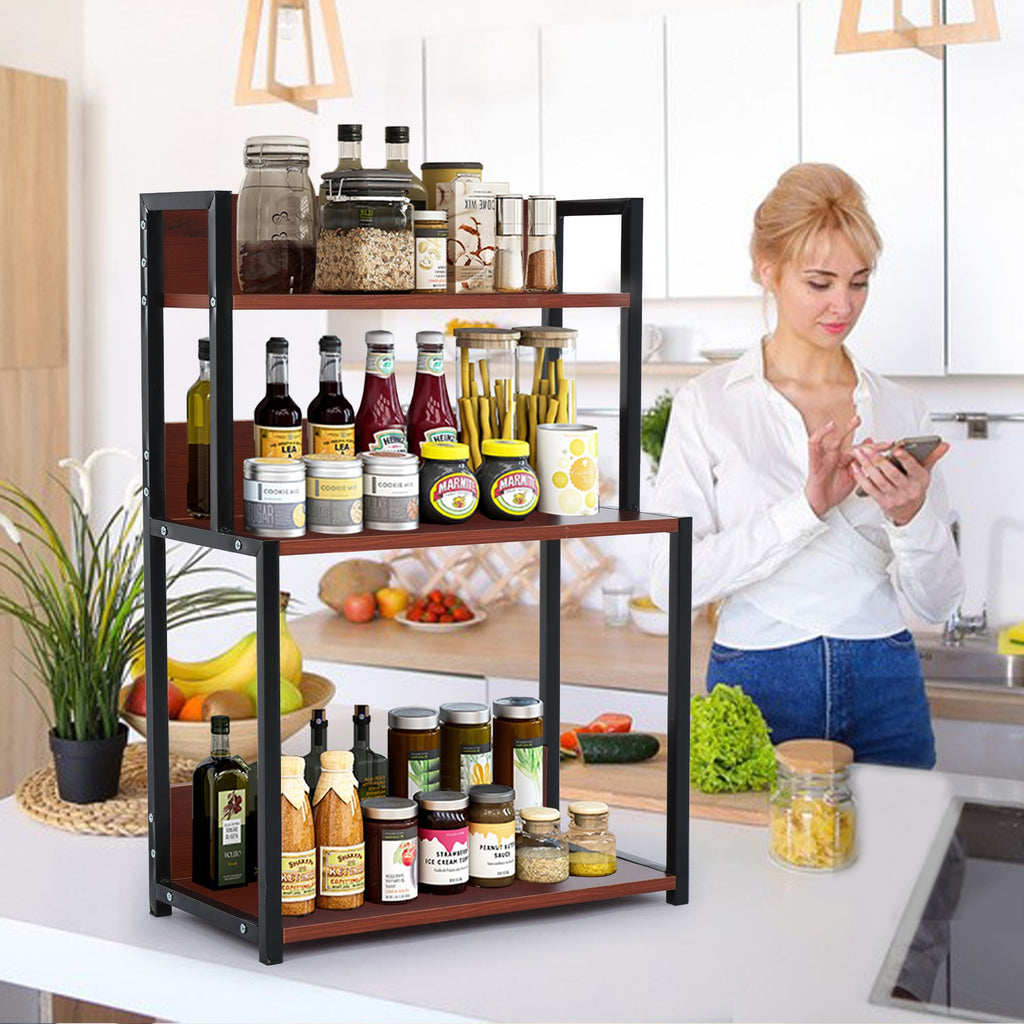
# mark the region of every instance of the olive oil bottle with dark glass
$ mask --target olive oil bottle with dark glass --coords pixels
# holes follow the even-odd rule
[[[354,731],[354,744],[351,750],[354,759],[353,772],[358,783],[358,794],[360,801],[372,797],[383,797],[387,795],[388,762],[386,757],[372,750],[369,744],[369,731],[371,718],[368,705],[355,705],[353,717]]]
[[[305,765],[304,774],[304,780],[309,788],[310,800],[315,793],[321,772],[320,756],[327,748],[327,735],[328,721],[326,717],[325,709],[314,709],[311,714],[310,726],[311,740],[310,752],[304,756]]]
[[[187,449],[188,461],[187,484],[187,510],[190,516],[197,518],[208,518],[210,514],[210,339],[206,337],[198,340],[199,377],[187,392]]]
[[[253,811],[256,802],[250,796],[250,769],[243,759],[230,753],[229,738],[230,719],[222,714],[211,717],[211,755],[198,764],[193,775],[192,844],[192,877],[194,882],[215,889],[245,885],[255,864],[256,853]]]

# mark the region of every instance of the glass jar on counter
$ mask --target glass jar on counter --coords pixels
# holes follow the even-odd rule
[[[467,792],[472,785],[492,783],[491,714],[486,705],[470,702],[450,702],[440,706],[441,738],[441,788]]]
[[[437,789],[440,785],[440,735],[438,713],[435,709],[419,707],[400,707],[388,711],[388,794],[392,797],[413,798],[419,791]]]
[[[576,358],[577,330],[570,327],[519,327],[520,336],[517,349],[516,402],[520,437],[530,444],[532,464],[536,467],[536,435],[538,424],[572,424],[576,422],[577,397],[576,388]]]
[[[415,799],[419,807],[418,832],[418,887],[420,892],[438,895],[454,895],[464,892],[469,879],[469,834],[467,812],[469,797],[463,792],[447,790],[417,792]]]
[[[516,353],[519,331],[500,328],[455,328],[456,347],[459,353],[458,404],[460,431],[459,440],[470,446],[472,470],[476,471],[482,463],[481,443],[492,438],[516,439],[517,435],[515,400]]]
[[[497,888],[511,885],[516,878],[515,857],[516,846],[514,802],[515,793],[511,786],[488,784],[469,787],[468,827],[469,831],[469,880],[472,885],[487,888]]]
[[[493,774],[495,783],[515,788],[515,810],[525,807],[535,807],[543,803],[543,702],[535,697],[503,697],[492,701],[493,723]]]
[[[616,837],[608,828],[609,810],[605,803],[594,801],[578,801],[567,806],[572,821],[565,835],[569,844],[570,875],[591,877],[611,875],[616,872]]]
[[[379,292],[412,291],[415,285],[415,254],[413,208],[408,195],[412,174],[396,171],[366,169],[325,178],[328,200],[324,206],[316,246],[316,288],[322,292]]]
[[[554,196],[530,196],[527,203],[527,216],[528,220],[526,264],[526,290],[533,292],[550,292],[558,289],[556,242],[556,201]]]
[[[305,138],[288,136],[256,136],[246,140],[244,155],[245,174],[237,203],[237,268],[241,291],[248,294],[288,294],[309,292],[313,284],[316,258],[316,195],[308,175],[310,143]]]
[[[551,884],[565,881],[570,874],[569,845],[567,838],[560,830],[560,813],[557,808],[537,807],[524,807],[518,811],[523,825],[516,841],[516,877],[522,881],[541,884]]]
[[[849,746],[834,741],[810,739],[784,741],[775,749],[777,770],[769,805],[769,848],[772,859],[785,866],[810,871],[834,871],[848,866],[856,858],[856,808],[847,777],[854,753]]]

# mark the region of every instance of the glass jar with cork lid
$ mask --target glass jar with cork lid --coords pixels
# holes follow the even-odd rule
[[[810,871],[834,871],[848,866],[856,858],[856,809],[848,778],[854,752],[848,745],[832,741],[813,739],[799,739],[783,742],[776,747],[776,779],[772,789],[769,806],[769,849],[772,859],[787,867]]]
[[[616,870],[616,837],[608,828],[609,809],[606,803],[594,801],[577,801],[568,806],[571,823],[566,835],[569,845],[570,875],[592,877],[614,874]]]
[[[516,877],[522,881],[543,884],[551,884],[565,881],[570,874],[569,846],[568,840],[560,828],[560,813],[557,808],[539,807],[526,807],[519,810],[523,828],[516,840]]]
[[[482,463],[481,445],[483,441],[494,438],[515,439],[517,435],[515,408],[516,353],[519,331],[500,328],[468,328],[455,328],[454,333],[459,356],[458,403],[460,430],[459,440],[470,447],[470,464],[475,473]]]
[[[530,445],[534,460],[536,453],[536,425],[548,423],[575,424],[577,405],[576,382],[577,375],[576,352],[578,331],[572,328],[549,326],[518,327],[516,402],[517,422],[526,426],[521,432]]]

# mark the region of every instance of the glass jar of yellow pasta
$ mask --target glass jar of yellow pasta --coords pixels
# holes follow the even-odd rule
[[[787,741],[776,746],[777,773],[770,800],[770,854],[775,861],[786,866],[809,871],[833,871],[848,866],[856,857],[856,810],[848,779],[853,753],[850,747],[834,741],[805,739]]]

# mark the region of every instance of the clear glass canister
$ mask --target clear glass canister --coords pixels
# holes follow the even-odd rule
[[[776,779],[770,798],[769,848],[772,859],[785,866],[811,871],[833,871],[848,866],[856,857],[856,810],[848,779],[854,751],[844,744],[826,740],[807,739],[787,741],[776,746]]]
[[[570,874],[569,841],[560,829],[560,813],[557,808],[537,807],[520,808],[519,814],[522,821],[522,830],[517,837],[516,848],[516,877],[525,882],[549,884],[565,881]]]
[[[535,465],[536,451],[536,426],[545,423],[575,424],[577,404],[576,382],[577,376],[576,357],[577,331],[569,327],[519,327],[520,336],[517,355],[516,411],[517,417],[517,438],[530,443],[531,463]]]
[[[411,174],[384,170],[364,170],[326,178],[328,197],[323,211],[316,249],[316,287],[321,292],[377,292],[412,291],[415,285],[415,257],[413,208],[408,195]]]
[[[531,196],[527,203],[528,229],[526,261],[526,290],[533,292],[550,292],[558,289],[556,245],[556,201],[554,196]]]
[[[308,175],[310,143],[305,138],[287,136],[260,136],[247,139],[244,152],[245,175],[239,194],[237,209],[237,269],[242,292],[284,294],[309,292],[313,284],[316,255],[316,195]]]
[[[593,801],[574,802],[567,807],[572,821],[566,835],[569,844],[570,873],[575,876],[603,876],[613,874],[616,870],[616,836],[608,829],[609,809],[605,803]]]
[[[521,195],[508,194],[496,196],[496,247],[494,281],[495,290],[499,292],[523,292],[525,284],[523,241],[523,199]]]
[[[460,430],[459,439],[470,447],[472,468],[475,472],[482,463],[481,445],[484,440],[495,438],[515,439],[517,430],[515,408],[516,349],[520,331],[500,328],[455,328],[454,333],[459,354],[458,404]]]

